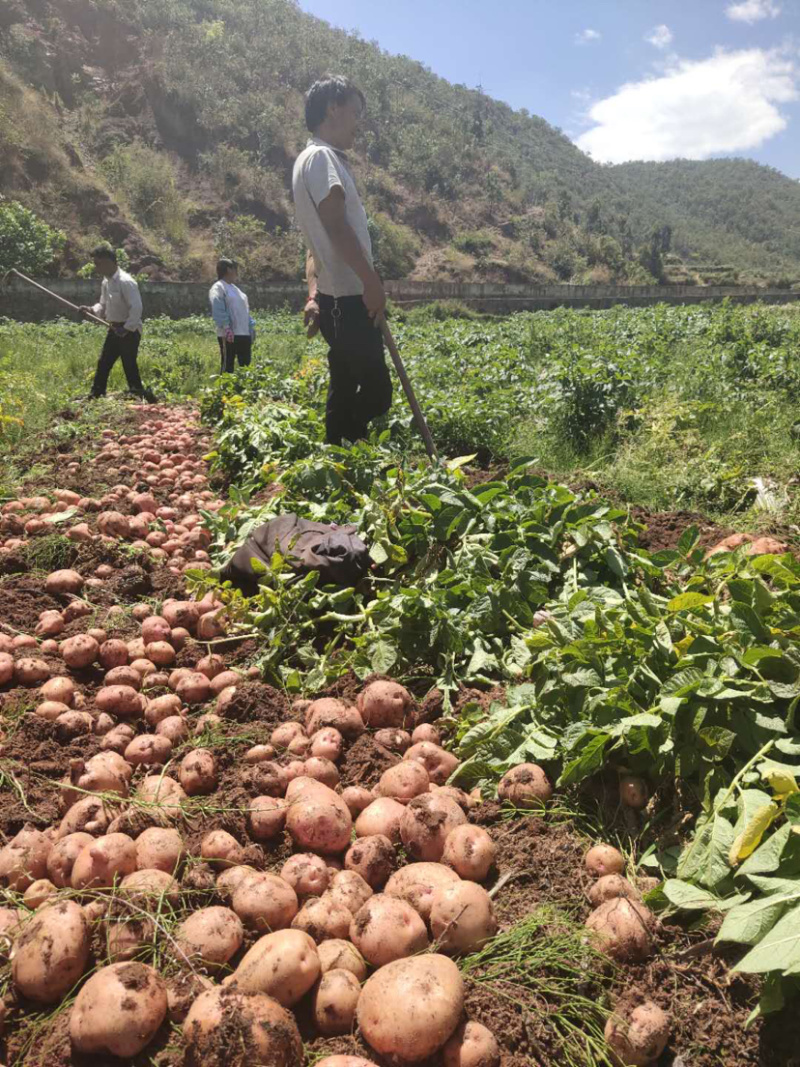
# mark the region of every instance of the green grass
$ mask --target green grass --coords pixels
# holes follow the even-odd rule
[[[460,969],[466,982],[489,990],[495,997],[506,1001],[547,1031],[549,1043],[558,1053],[552,1058],[566,1067],[596,1067],[612,1064],[602,1032],[608,1015],[601,992],[609,986],[608,958],[595,951],[587,942],[584,929],[555,907],[544,905],[536,908],[522,921],[490,941],[484,948],[460,961]],[[534,1027],[525,1027],[529,1035]]]
[[[394,315],[393,330],[439,449],[446,456],[477,454],[479,461],[505,462],[526,455],[560,480],[573,484],[590,478],[618,498],[656,510],[696,510],[737,528],[767,530],[800,520],[793,484],[800,461],[797,403],[800,392],[800,307],[712,306],[525,313],[498,318],[468,317],[467,309],[442,303]],[[117,419],[116,410],[106,405],[85,405],[77,424],[53,421],[71,398],[87,395],[103,337],[98,327],[65,321],[34,325],[0,321],[0,495],[9,493],[37,460],[37,435],[45,431],[67,435]],[[182,320],[148,319],[139,358],[143,379],[163,397],[197,397],[218,373],[218,347],[210,319],[196,316]],[[309,405],[321,414],[327,378],[324,343],[307,343],[299,316],[282,311],[257,315],[256,368],[270,368],[286,379],[300,371]],[[410,446],[418,446],[403,393],[396,381],[393,410],[377,425]],[[779,502],[774,513],[755,509],[754,477],[764,478]],[[125,389],[121,366],[112,371],[110,391]],[[244,374],[241,381],[258,380],[258,375]]]

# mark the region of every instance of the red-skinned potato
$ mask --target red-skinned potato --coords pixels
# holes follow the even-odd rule
[[[651,1000],[632,1008],[627,1018],[615,1013],[610,1017],[606,1025],[604,1035],[607,1043],[620,1062],[627,1067],[647,1067],[658,1059],[666,1046],[670,1032],[670,1020],[668,1015]]]
[[[144,708],[144,698],[132,687],[128,685],[115,685],[102,688],[95,694],[95,705],[99,710],[123,719],[136,719],[142,716]]]
[[[44,683],[39,691],[39,695],[43,701],[55,701],[60,702],[68,706],[72,706],[76,691],[74,683],[72,679],[62,676],[57,676]]]
[[[286,768],[274,761],[265,761],[256,765],[252,775],[253,786],[262,795],[277,797],[283,797],[286,792],[289,779]]]
[[[462,978],[454,962],[441,954],[426,954],[414,958],[397,960],[380,969],[368,979],[363,988],[357,1010],[357,1020],[363,1037],[378,1054],[400,1064],[416,1062],[436,1053],[452,1035],[461,1018],[464,1004],[464,986]],[[402,1011],[386,1012],[387,1005],[402,1005]]]
[[[601,877],[588,889],[587,896],[592,907],[596,908],[607,901],[622,897],[626,899],[641,902],[641,894],[629,881],[619,874],[609,874]]]
[[[375,681],[359,694],[357,706],[365,725],[378,729],[387,727],[404,728],[413,721],[413,700],[410,694],[403,686],[391,681]]]
[[[648,790],[647,783],[641,778],[633,776],[625,776],[620,779],[619,793],[620,795],[620,800],[623,805],[637,810],[643,809],[647,804],[649,795]]]
[[[0,651],[0,686],[4,686],[11,682],[14,675],[14,660],[10,653],[4,651]]]
[[[381,834],[389,838],[393,843],[397,844],[401,841],[400,828],[401,821],[405,811],[404,805],[392,797],[380,797],[367,806],[356,819],[355,824],[356,836],[360,838],[377,834]]]
[[[72,1046],[78,1052],[92,1054],[108,1054],[125,1058],[133,1057],[149,1044],[165,1018],[167,1010],[167,992],[164,982],[153,968],[139,962],[123,962],[100,969],[88,980],[79,993],[71,1011],[69,1029]]]
[[[322,975],[331,970],[346,970],[355,976],[359,983],[364,981],[367,977],[368,969],[366,962],[355,947],[349,940],[341,939],[332,939],[321,942],[317,947]]]
[[[311,736],[323,727],[335,727],[347,741],[354,741],[364,730],[364,722],[357,708],[349,707],[342,702],[334,698],[321,698],[312,702],[306,710],[305,724],[307,736]]]
[[[200,962],[211,969],[216,969],[226,964],[239,949],[243,941],[244,931],[240,918],[229,908],[217,906],[210,906],[194,912],[180,924],[175,932],[175,939],[180,950],[191,960]]]
[[[305,732],[302,724],[295,722],[286,722],[281,724],[273,730],[270,736],[270,741],[273,746],[278,749],[284,749],[288,747],[292,740],[297,737],[305,737]]]
[[[363,787],[355,786],[350,786],[343,789],[341,795],[351,814],[351,816],[354,820],[372,803],[375,798],[371,790]]]
[[[188,796],[205,795],[213,792],[216,788],[218,779],[216,761],[213,754],[209,749],[197,748],[185,755],[181,762],[179,770],[179,779],[181,785]]]
[[[162,616],[150,616],[142,621],[141,632],[141,637],[146,645],[152,642],[169,642],[171,635],[171,628],[167,622]]]
[[[284,865],[279,876],[293,888],[300,899],[310,896],[320,896],[327,890],[329,882],[328,869],[326,863],[319,855],[301,853],[291,856]]]
[[[24,657],[16,661],[14,668],[14,679],[19,685],[29,688],[33,688],[47,681],[52,674],[49,665],[43,660],[31,657]]]
[[[411,735],[412,744],[417,744],[423,742],[429,742],[436,745],[441,746],[441,733],[435,726],[429,723],[420,723],[413,731]]]
[[[380,968],[393,961],[422,952],[428,947],[428,937],[424,922],[413,908],[403,901],[384,894],[373,894],[353,917],[350,927],[350,939],[365,959],[374,966]]]
[[[211,694],[211,684],[206,675],[199,672],[190,672],[177,682],[176,691],[181,700],[189,706],[196,706],[208,700]]]
[[[191,633],[195,631],[200,615],[197,606],[193,601],[166,601],[163,606],[162,614],[172,628],[182,627],[186,629]]]
[[[187,1067],[249,1067],[257,1063],[277,1067],[301,1067],[303,1060],[303,1047],[294,1017],[274,999],[262,993],[245,993],[217,987],[201,993],[192,1004],[184,1023],[186,1051],[185,1062]],[[231,1043],[230,1036],[234,1032],[237,1036],[236,1042]]]
[[[98,658],[101,665],[104,669],[109,670],[119,666],[127,665],[129,658],[127,644],[123,641],[119,639],[109,639],[102,643],[99,648]]]
[[[75,738],[92,732],[93,726],[92,716],[85,712],[69,710],[59,715],[55,721],[56,725],[56,736],[62,744],[67,743]]]
[[[414,761],[403,761],[387,769],[381,776],[376,791],[379,796],[390,797],[403,804],[420,795],[428,792],[430,781],[429,775],[421,763]]]
[[[149,667],[149,662],[136,659],[131,665],[125,665],[113,668],[106,673],[104,680],[104,686],[129,686],[138,692],[141,688],[143,675],[141,665],[145,664]]]
[[[621,852],[613,846],[605,844],[598,844],[588,850],[585,857],[584,862],[586,869],[593,874],[599,877],[611,874],[622,874],[625,869],[625,859]]]
[[[173,779],[163,774],[153,774],[144,778],[140,784],[137,793],[139,799],[152,806],[161,814],[168,818],[177,818],[180,814],[182,802],[187,799],[185,792],[179,783]]]
[[[51,700],[46,700],[37,706],[35,710],[35,714],[46,721],[54,722],[63,714],[70,710],[66,704]]]
[[[403,756],[404,760],[416,761],[422,764],[428,773],[430,781],[437,785],[443,786],[459,765],[459,760],[452,754],[436,745],[426,742],[420,742],[409,747]]]
[[[291,924],[292,928],[304,931],[318,944],[329,939],[342,939],[347,938],[353,916],[344,905],[337,903],[335,899],[326,894],[321,897],[314,897],[308,900],[293,919]]]
[[[454,828],[447,836],[442,856],[442,863],[449,865],[461,878],[482,883],[495,861],[496,848],[489,834],[483,828],[467,824]]]
[[[247,823],[248,832],[255,841],[265,841],[273,839],[281,834],[285,826],[288,807],[287,802],[281,798],[266,796],[260,796],[253,799],[250,803],[248,812]]]
[[[211,691],[213,695],[219,696],[223,690],[229,687],[234,687],[241,684],[243,680],[241,676],[238,672],[231,670],[225,670],[216,675],[211,681]]]
[[[189,726],[185,718],[179,715],[170,716],[160,722],[155,729],[156,734],[168,738],[173,746],[177,746],[187,739],[189,735]]]
[[[232,895],[231,907],[247,928],[262,932],[282,930],[289,926],[297,914],[299,906],[297,896],[293,888],[278,876],[268,872],[255,872],[238,883]]]
[[[378,744],[392,751],[402,755],[408,749],[411,744],[411,738],[409,733],[403,730],[392,728],[385,728],[377,731],[374,735],[374,741]]]
[[[181,861],[184,851],[183,841],[179,832],[173,828],[150,827],[142,832],[135,840],[137,869],[151,869],[163,871],[171,875],[175,873]]]
[[[462,955],[479,950],[497,931],[498,926],[491,901],[485,889],[473,882],[462,881],[436,892],[433,900],[430,915],[431,933],[441,951],[448,954]]]
[[[112,833],[87,844],[77,858],[72,868],[71,879],[72,887],[77,890],[92,888],[111,887],[115,882],[136,871],[136,848],[134,840],[126,834]]]
[[[100,647],[95,639],[85,634],[79,634],[65,640],[60,647],[61,656],[66,664],[73,669],[83,669],[94,663],[99,658]]]
[[[57,887],[48,879],[39,879],[33,883],[28,888],[23,895],[23,903],[25,907],[31,910],[37,910],[55,895],[58,891]]]
[[[82,975],[88,962],[90,949],[90,930],[82,909],[75,901],[63,900],[41,909],[16,940],[12,965],[12,976],[15,987],[24,996],[38,1004],[55,1004],[66,995]]]
[[[45,580],[45,592],[57,595],[78,595],[83,587],[84,579],[77,571],[68,569],[51,572]]]
[[[233,836],[224,830],[213,830],[203,837],[200,850],[202,858],[206,861],[219,867],[237,866],[243,863],[243,849]]]
[[[329,759],[321,757],[313,757],[306,760],[304,764],[304,774],[309,777],[322,782],[333,789],[339,784],[339,773],[334,763]]]
[[[101,749],[105,751],[112,751],[121,755],[136,733],[131,726],[127,724],[118,724],[105,734],[101,743]]]
[[[438,794],[427,793],[413,799],[407,806],[400,825],[401,838],[408,855],[413,861],[438,862],[442,857],[446,840],[449,833],[458,826],[466,824],[467,820],[463,811],[455,802]]]
[[[353,1028],[356,1011],[361,989],[359,981],[350,971],[343,969],[333,969],[323,973],[314,991],[312,1005],[313,1015],[317,1030],[322,1036],[333,1036],[349,1033]]]
[[[171,643],[167,640],[161,640],[147,643],[145,651],[147,659],[158,668],[164,668],[168,667],[175,662],[176,657],[176,653]]]
[[[499,1045],[491,1031],[481,1024],[472,1020],[461,1023],[443,1048],[443,1067],[499,1067],[501,1056]]]
[[[179,697],[174,694],[166,694],[148,700],[145,712],[145,719],[150,726],[155,727],[166,718],[179,714],[181,707],[181,702]]]
[[[332,727],[324,727],[316,732],[310,739],[309,751],[310,757],[321,757],[335,763],[341,756],[343,748],[343,738],[339,731]]]
[[[535,764],[521,764],[508,771],[501,780],[498,786],[498,797],[502,800],[507,800],[521,807],[541,805],[550,799],[553,791],[552,786],[543,769]]]
[[[373,894],[373,890],[360,874],[354,871],[341,870],[332,875],[329,888],[326,895],[329,900],[337,905],[341,905],[354,915]]]
[[[620,961],[641,961],[647,958],[652,950],[652,940],[650,930],[653,918],[648,909],[639,903],[622,898],[614,898],[600,905],[588,918],[584,925],[596,935],[598,947],[613,959]]]
[[[345,869],[356,872],[375,890],[381,889],[386,883],[395,868],[397,860],[394,847],[390,839],[383,835],[373,835],[360,838],[348,849],[344,859]]]
[[[314,782],[314,789],[307,787],[290,801],[285,825],[296,845],[306,850],[326,854],[342,852],[349,845],[352,828],[352,820],[349,810],[340,797],[321,783]],[[301,778],[289,784],[294,786]]]
[[[140,869],[126,876],[120,884],[120,892],[138,902],[147,910],[152,909],[162,897],[175,907],[180,899],[180,887],[176,880],[165,871],[154,869]]]
[[[132,766],[147,765],[162,765],[169,761],[172,751],[172,743],[166,736],[155,734],[143,734],[135,738],[125,749],[124,757]]]
[[[78,856],[85,847],[93,842],[94,838],[90,834],[83,832],[78,832],[62,838],[54,844],[48,854],[46,867],[49,880],[58,888],[65,888],[71,886],[71,879],[72,869]]]
[[[316,1067],[376,1067],[374,1061],[370,1061],[358,1056],[344,1055],[336,1055],[327,1057],[317,1062]]]
[[[107,804],[100,798],[92,796],[87,796],[73,804],[62,820],[56,837],[61,838],[79,832],[86,832],[96,837],[104,834],[113,816]]]
[[[437,893],[459,883],[460,879],[454,871],[440,863],[421,862],[409,864],[402,867],[391,876],[384,890],[385,894],[407,902],[414,908],[426,923],[429,921],[432,905]]]
[[[246,865],[240,865],[222,870],[216,880],[216,890],[219,896],[224,900],[229,903],[235,891],[244,880],[251,875],[260,873],[251,867]]]
[[[0,851],[0,882],[13,891],[23,892],[34,882],[46,876],[48,856],[53,844],[52,837],[27,825],[15,835]]]
[[[275,748],[270,744],[260,744],[252,747],[245,752],[243,759],[246,764],[253,765],[274,760],[276,753]]]
[[[212,654],[204,657],[199,660],[196,666],[196,670],[204,674],[211,680],[225,669],[224,658],[216,654]]]
[[[273,997],[286,1007],[292,1007],[310,990],[320,975],[320,962],[316,947],[311,937],[299,930],[281,930],[260,938],[247,952],[232,975],[223,981],[223,985],[242,992],[262,992]]]

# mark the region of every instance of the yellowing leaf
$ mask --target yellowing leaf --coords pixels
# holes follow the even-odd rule
[[[793,775],[788,772],[775,768],[765,770],[762,774],[772,789],[777,799],[782,800],[791,795],[800,791]]]
[[[684,655],[695,639],[694,635],[688,635],[674,645],[680,659]]]
[[[456,470],[465,465],[473,461],[477,457],[477,453],[476,454],[458,457],[448,461],[446,465],[448,470]]]
[[[751,818],[744,829],[735,840],[729,852],[729,864],[733,867],[753,853],[760,843],[764,835],[780,812],[778,805],[774,803],[770,803],[757,811]]]

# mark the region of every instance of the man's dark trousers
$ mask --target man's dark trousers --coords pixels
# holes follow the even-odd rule
[[[328,360],[330,376],[326,408],[326,442],[339,445],[343,440],[355,441],[367,437],[369,422],[390,409],[392,397],[392,383],[385,359],[382,332],[370,317],[361,296],[333,298],[319,293],[320,330],[329,347]]]
[[[91,392],[93,396],[100,397],[106,394],[109,375],[117,359],[121,359],[128,387],[132,393],[143,395],[145,391],[139,372],[137,360],[141,334],[137,331],[127,333],[123,336],[118,336],[113,329],[108,331],[98,363]]]
[[[251,335],[235,335],[233,342],[226,342],[225,337],[218,337],[221,356],[221,368],[220,373],[233,373],[236,360],[240,367],[250,365],[251,361],[252,345]]]

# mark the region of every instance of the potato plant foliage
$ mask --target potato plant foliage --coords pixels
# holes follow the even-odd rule
[[[263,570],[259,592],[249,600],[230,588],[220,590],[240,633],[258,634],[264,675],[292,692],[316,692],[351,669],[362,679],[376,671],[409,681],[427,678],[443,692],[447,711],[459,685],[502,683],[508,690],[488,711],[470,704],[452,724],[455,753],[462,759],[452,784],[493,795],[499,778],[517,763],[538,762],[561,787],[577,786],[608,768],[643,777],[657,797],[652,825],[668,820],[673,799],[697,818],[684,850],[650,851],[644,863],[667,879],[647,900],[663,908],[727,912],[718,939],[748,947],[739,969],[768,975],[760,1010],[778,1008],[800,969],[800,792],[800,741],[795,721],[800,698],[800,565],[792,554],[747,556],[745,548],[705,557],[696,528],[689,527],[675,549],[649,553],[637,545],[640,526],[627,508],[611,504],[595,491],[570,489],[541,474],[538,460],[508,448],[515,411],[537,418],[545,436],[566,425],[581,448],[603,434],[622,435],[627,411],[639,420],[648,403],[694,376],[695,393],[754,412],[759,402],[782,405],[798,390],[787,347],[798,328],[792,316],[723,308],[610,313],[605,316],[516,317],[501,324],[451,323],[434,331],[406,323],[406,350],[438,443],[449,459],[437,468],[425,463],[400,403],[371,440],[346,449],[322,446],[321,402],[322,368],[315,355],[293,368],[279,358],[238,376],[219,379],[203,396],[204,418],[215,427],[212,467],[229,482],[228,506],[204,517],[213,534],[212,559],[220,565],[254,527],[285,511],[325,522],[354,522],[370,546],[374,569],[357,589],[321,588],[314,574],[297,579],[278,555]],[[481,481],[464,472],[477,455],[515,455],[498,476]],[[694,343],[713,361],[712,370],[688,358],[678,366],[667,353]],[[198,593],[219,587],[212,573],[193,575]],[[599,322],[592,352],[586,324]]]

